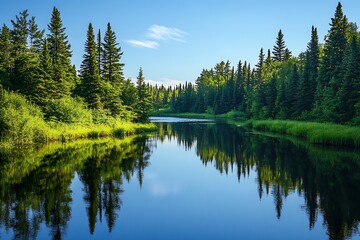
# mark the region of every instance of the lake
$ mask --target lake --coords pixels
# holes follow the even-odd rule
[[[136,136],[120,139],[83,140],[64,144],[55,143],[35,148],[12,151],[1,149],[0,162],[0,239],[359,239],[360,201],[360,154],[352,149],[325,148],[308,144],[299,140],[258,133],[221,122],[171,118],[153,118],[158,126],[157,133],[145,136]]]

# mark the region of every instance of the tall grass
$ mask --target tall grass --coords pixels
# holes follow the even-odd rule
[[[355,127],[336,124],[328,123],[304,122],[295,121],[275,120],[252,120],[248,122],[248,125],[255,129],[262,131],[268,131],[300,137],[305,139],[311,143],[323,145],[348,146],[359,148],[360,146],[360,127]]]
[[[156,130],[155,124],[141,124],[126,122],[120,119],[110,118],[105,119],[100,123],[96,123],[91,120],[91,110],[82,108],[81,105],[75,106],[75,110],[69,110],[65,112],[68,114],[60,117],[68,120],[64,122],[50,117],[48,121],[44,121],[44,115],[39,107],[28,102],[24,97],[19,94],[5,91],[0,89],[0,146],[5,147],[9,147],[17,145],[25,145],[39,143],[44,143],[54,141],[60,141],[64,142],[76,139],[95,138],[110,136],[116,136],[121,137],[133,134],[146,132]],[[69,105],[74,102],[65,101],[59,104]],[[78,109],[83,114],[78,116]],[[81,119],[84,115],[85,119]]]

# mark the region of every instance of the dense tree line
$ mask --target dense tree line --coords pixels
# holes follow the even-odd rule
[[[94,122],[101,122],[111,117],[144,122],[148,121],[147,113],[149,109],[145,107],[138,109],[138,99],[144,100],[148,95],[140,96],[136,95],[148,90],[146,85],[135,86],[129,79],[125,80],[123,72],[124,64],[120,61],[123,54],[116,39],[116,35],[108,22],[103,39],[99,30],[96,39],[91,22],[88,27],[83,58],[79,72],[71,62],[72,50],[58,9],[54,6],[50,22],[47,27],[47,33],[39,28],[34,17],[30,17],[27,10],[20,12],[12,22],[12,29],[5,25],[1,28],[0,39],[0,86],[6,90],[20,93],[33,103],[41,107],[46,119],[62,122],[69,122],[66,112],[67,109],[77,106],[91,110]],[[137,91],[140,87],[143,91]]]
[[[317,28],[313,26],[311,30],[311,37],[306,50],[297,57],[293,56],[291,52],[286,46],[283,31],[279,31],[274,47],[265,53],[263,47],[260,51],[258,62],[253,69],[248,62],[239,62],[236,67],[232,67],[229,61],[223,61],[217,64],[211,70],[203,69],[195,84],[187,83],[171,88],[155,87],[151,90],[155,108],[169,107],[176,112],[190,112],[222,114],[233,110],[240,112],[243,117],[248,118],[271,119],[292,119],[326,121],[330,122],[360,124],[360,34],[355,23],[349,22],[342,10],[342,4],[338,3],[334,16],[331,20],[330,28],[325,38],[325,44],[319,44]]]

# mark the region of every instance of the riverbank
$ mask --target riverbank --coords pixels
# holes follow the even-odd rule
[[[106,137],[121,137],[150,132],[155,131],[156,127],[154,123],[143,124],[117,121],[111,124],[95,124],[87,126],[72,124],[73,125],[49,123],[42,124],[35,129],[33,129],[26,134],[18,133],[14,133],[4,136],[0,143],[0,147],[5,147],[7,148],[17,146],[36,144],[40,144],[59,141],[60,142],[67,142],[82,139],[96,139]]]
[[[4,91],[0,90],[0,147],[4,147],[11,148],[16,146],[20,146],[45,143],[58,141],[63,142],[80,139],[105,137],[110,136],[122,137],[124,136],[154,131],[157,127],[152,123],[134,123],[129,120],[123,119],[119,117],[115,118],[103,111],[97,110],[92,110],[84,107],[83,103],[73,100],[65,99],[54,102],[53,108],[44,110],[52,113],[51,117],[46,117],[43,109],[36,105],[30,102],[23,96],[17,93]]]
[[[360,127],[355,127],[336,124],[328,123],[306,122],[283,120],[249,120],[244,125],[253,129],[260,131],[268,131],[298,137],[306,140],[311,143],[316,144],[323,145],[346,146],[360,148]]]
[[[195,118],[224,119],[228,120],[230,124],[234,124],[241,127],[247,127],[262,132],[273,132],[285,135],[292,136],[303,139],[310,143],[320,145],[346,146],[360,148],[360,127],[356,127],[330,123],[306,122],[287,120],[246,120],[242,118],[240,113],[233,111],[226,114],[217,115],[201,113],[173,113],[167,112],[163,113],[159,113],[155,116],[172,117]]]

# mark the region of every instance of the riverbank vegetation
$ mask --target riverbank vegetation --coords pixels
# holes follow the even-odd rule
[[[72,139],[105,136],[121,136],[155,128],[152,124],[146,125],[150,108],[148,87],[145,83],[142,69],[140,69],[136,85],[132,83],[130,79],[124,79],[123,73],[124,63],[120,62],[123,53],[118,45],[115,33],[108,22],[103,39],[99,29],[96,40],[92,23],[89,23],[84,46],[83,60],[79,72],[71,62],[72,51],[65,28],[62,23],[59,10],[54,6],[47,33],[38,27],[35,17],[30,17],[27,10],[20,12],[12,22],[12,29],[4,24],[1,29],[0,38],[0,135],[2,144],[31,144],[59,140],[63,141]]]
[[[203,69],[195,84],[187,83],[168,88],[156,86],[151,88],[154,109],[169,108],[175,113],[189,112],[213,114],[222,114],[232,111],[238,112],[239,116],[249,119],[274,119],[338,123],[336,124],[360,125],[360,35],[356,23],[350,22],[343,13],[341,3],[338,3],[334,16],[331,20],[329,29],[324,42],[320,44],[316,26],[311,27],[311,36],[305,51],[295,57],[285,43],[284,33],[279,30],[273,49],[260,49],[258,64],[253,67],[247,62],[239,61],[235,67],[228,61],[222,61],[210,69]]]

